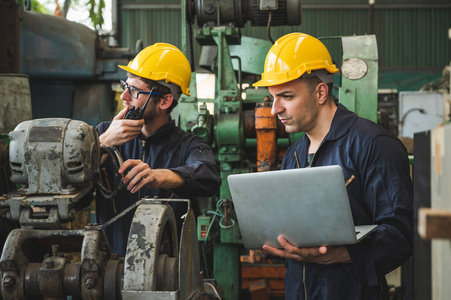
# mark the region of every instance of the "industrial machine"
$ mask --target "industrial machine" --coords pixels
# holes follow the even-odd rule
[[[180,239],[173,235],[173,216],[164,199],[144,199],[139,202],[128,243],[130,251],[125,258],[118,258],[111,251],[101,230],[109,224],[97,225],[93,224],[77,230],[63,229],[85,202],[98,175],[99,146],[95,134],[87,124],[67,119],[51,119],[22,123],[11,134],[11,167],[15,183],[23,186],[1,198],[0,207],[8,209],[10,218],[22,226],[8,236],[0,261],[1,291],[4,298],[62,298],[64,294],[89,299],[139,299],[192,299],[207,291],[219,299],[215,286],[199,277],[202,268],[204,279],[214,280],[222,289],[226,300],[240,299],[242,266],[239,259],[255,264],[264,260],[261,253],[243,251],[239,227],[226,179],[229,174],[277,169],[286,148],[301,136],[286,133],[283,127],[271,113],[271,103],[267,89],[248,88],[263,71],[265,56],[272,44],[271,26],[301,24],[301,0],[258,0],[250,1],[182,0],[182,49],[194,67],[195,41],[202,47],[199,64],[214,74],[214,91],[212,99],[197,97],[197,73],[193,72],[190,89],[192,97],[182,96],[173,114],[179,126],[204,138],[212,145],[221,170],[222,184],[217,198],[199,199],[200,214],[197,218],[197,236],[194,217],[189,207],[194,203],[187,201],[187,215]],[[7,37],[17,37],[11,44],[17,46],[19,41],[25,45],[17,56],[11,58],[11,64],[17,67],[12,72],[33,75],[32,92],[33,103],[40,103],[39,107],[33,106],[33,115],[39,116],[43,109],[51,104],[48,91],[60,93],[51,97],[71,99],[72,117],[94,125],[101,119],[110,119],[112,115],[99,115],[113,110],[106,101],[110,80],[117,80],[123,76],[115,66],[126,63],[135,54],[127,49],[109,47],[97,34],[77,24],[53,17],[51,22],[43,21],[44,16],[24,11],[12,22],[20,33],[7,31]],[[375,36],[370,35],[338,38],[342,41],[341,74],[336,80],[340,85],[337,96],[348,108],[373,121],[377,120],[377,48]],[[266,26],[268,39],[264,40],[241,36],[241,30],[248,21],[254,26]],[[52,51],[31,53],[42,42]],[[152,252],[143,252],[142,245],[156,245]],[[40,172],[36,165],[43,166],[47,173]],[[35,30],[37,23],[42,29],[39,35]],[[49,83],[35,78],[50,78]],[[156,221],[150,222],[150,213]]]
[[[99,164],[101,150],[95,129],[81,121],[62,118],[48,118],[22,122],[9,135],[10,140],[9,155],[12,174],[11,179],[20,187],[0,198],[0,208],[8,209],[7,216],[20,224],[20,228],[13,230],[6,240],[0,260],[0,288],[2,299],[65,299],[68,295],[75,299],[199,299],[205,292],[203,280],[200,270],[199,255],[195,220],[189,200],[151,199],[144,198],[103,225],[90,224],[82,229],[68,229],[64,225],[74,219],[76,212],[90,195],[94,183],[98,184]],[[125,258],[112,253],[102,229],[136,208],[129,236]],[[177,232],[174,213],[167,201],[181,201],[186,203],[186,214],[180,237]],[[205,299],[220,299],[215,287],[206,281],[206,286],[215,297]]]

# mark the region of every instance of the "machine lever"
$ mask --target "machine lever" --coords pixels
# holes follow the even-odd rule
[[[144,202],[145,201],[144,199],[136,202],[117,215],[115,216],[105,223],[101,225],[88,225],[83,229],[90,230],[102,230],[110,225],[116,221],[121,218],[126,214]]]

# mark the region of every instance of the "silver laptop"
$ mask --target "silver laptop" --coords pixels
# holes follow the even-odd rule
[[[264,244],[281,247],[276,238],[280,235],[286,238],[290,243],[299,247],[312,247],[326,245],[344,245],[356,243],[378,225],[354,226],[351,210],[342,170],[339,165],[328,166],[239,174],[229,175],[227,179],[238,220],[244,245],[248,249],[261,249]]]

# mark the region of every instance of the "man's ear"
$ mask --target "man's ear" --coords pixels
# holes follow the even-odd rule
[[[161,110],[167,110],[172,104],[174,100],[173,95],[171,94],[167,94],[162,97],[161,97],[159,102],[159,106]]]
[[[328,94],[328,85],[325,83],[322,82],[317,85],[316,92],[318,103],[318,104],[322,105],[326,103],[327,98]]]

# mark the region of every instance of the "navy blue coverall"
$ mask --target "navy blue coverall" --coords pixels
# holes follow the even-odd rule
[[[314,300],[319,299],[323,300],[338,299],[348,300],[367,299],[389,299],[385,275],[401,265],[413,254],[413,234],[412,189],[408,159],[405,147],[398,138],[380,126],[349,111],[343,105],[339,104],[330,129],[314,156],[310,166],[341,165],[346,181],[355,176],[347,187],[352,212],[355,225],[378,224],[376,228],[359,243],[346,246],[352,260],[351,264],[333,264],[327,265],[297,262],[290,260],[286,261],[287,270],[285,276],[285,296],[287,300],[304,299]],[[307,157],[310,142],[306,134],[302,139],[293,144],[286,153],[282,163],[282,169],[288,169],[308,167]]]
[[[194,197],[206,197],[213,196],[219,188],[221,181],[218,167],[215,161],[212,149],[202,138],[187,132],[175,126],[175,122],[172,120],[143,140],[136,138],[125,144],[117,147],[124,161],[131,159],[140,159],[149,165],[151,169],[168,169],[178,173],[185,179],[184,185],[177,189],[151,189],[146,186],[134,194],[124,188],[117,193],[114,199],[105,199],[100,192],[96,192],[96,216],[98,224],[103,224],[122,211],[146,196],[151,197],[157,196],[161,198],[181,198],[190,199]],[[132,211],[105,229],[105,233],[109,242],[112,251],[122,257],[125,256],[127,241],[134,211]],[[179,231],[182,225],[180,218],[186,211],[183,203],[170,203],[174,210]],[[110,184],[115,188],[114,171],[112,162],[108,159],[104,164],[107,169]],[[103,122],[97,126],[99,135],[107,130],[112,122]]]

